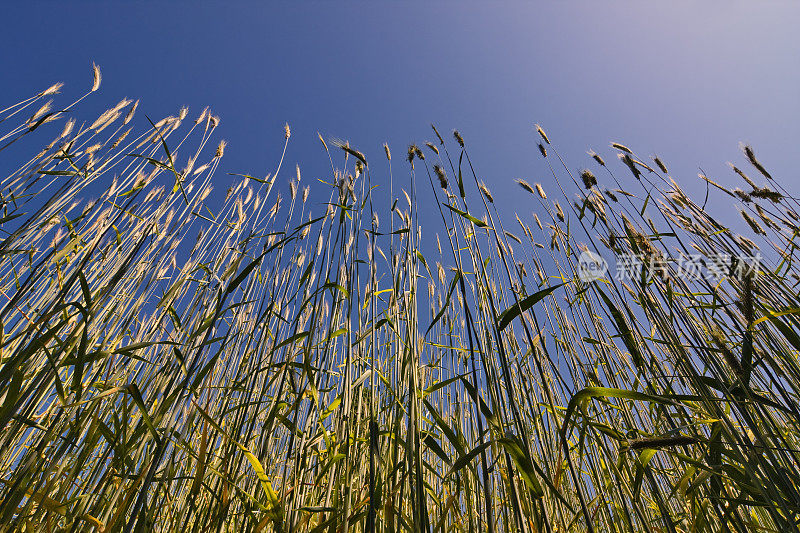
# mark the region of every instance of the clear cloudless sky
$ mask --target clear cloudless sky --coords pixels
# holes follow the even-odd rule
[[[704,192],[697,176],[699,166],[721,184],[741,185],[725,162],[744,162],[737,143],[750,142],[767,167],[791,191],[798,190],[797,160],[800,120],[800,3],[792,1],[706,1],[702,2],[572,1],[557,2],[156,2],[6,2],[2,8],[4,24],[0,39],[0,105],[13,103],[59,81],[65,82],[63,102],[82,94],[90,86],[92,61],[103,69],[103,86],[78,111],[79,118],[89,120],[124,97],[141,99],[140,112],[157,119],[188,105],[193,117],[207,104],[222,118],[218,135],[230,142],[217,179],[223,192],[232,179],[226,171],[263,175],[274,169],[282,148],[284,121],[293,127],[284,181],[294,176],[294,165],[299,162],[305,184],[329,177],[328,162],[316,134],[347,139],[371,159],[375,181],[385,183],[382,142],[393,147],[396,177],[405,166],[402,156],[408,143],[434,139],[428,123],[435,122],[443,133],[458,127],[467,141],[476,168],[507,215],[529,214],[533,203],[512,181],[519,177],[553,186],[536,146],[534,123],[541,123],[573,171],[593,164],[585,151],[592,147],[619,168],[618,176],[630,178],[607,144],[620,141],[644,156],[660,154],[674,176],[690,190]],[[725,197],[717,194],[715,208],[724,212]]]

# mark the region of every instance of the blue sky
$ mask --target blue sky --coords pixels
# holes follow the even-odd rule
[[[644,156],[660,154],[674,177],[691,190],[703,191],[696,176],[699,166],[718,182],[740,186],[725,162],[743,160],[737,143],[750,142],[769,170],[791,190],[798,184],[794,156],[800,135],[800,41],[793,32],[800,24],[800,4],[793,2],[572,2],[469,3],[465,2],[253,2],[249,3],[107,2],[20,2],[4,6],[5,27],[2,36],[0,103],[9,104],[62,80],[68,97],[81,95],[90,85],[92,60],[103,68],[103,87],[77,113],[88,120],[123,97],[141,98],[140,110],[156,119],[188,105],[193,116],[209,104],[222,119],[219,135],[229,142],[219,180],[232,180],[225,171],[262,175],[274,168],[282,147],[284,122],[291,124],[293,134],[284,169],[300,164],[305,184],[327,176],[328,162],[316,136],[347,138],[373,161],[374,181],[384,180],[381,144],[386,141],[400,155],[409,142],[433,139],[428,123],[435,122],[443,133],[457,127],[467,140],[475,167],[509,217],[530,212],[532,203],[513,183],[514,177],[549,184],[548,171],[538,154],[533,123],[541,123],[573,171],[592,164],[585,150],[592,148],[614,160],[609,141],[623,142]],[[619,176],[629,177],[621,166]]]

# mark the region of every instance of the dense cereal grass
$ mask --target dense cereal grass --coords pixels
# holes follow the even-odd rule
[[[49,103],[60,84],[0,112],[0,153],[24,136],[44,137],[44,148],[2,179],[0,266],[0,528],[18,531],[648,531],[795,531],[800,514],[798,281],[794,258],[798,229],[798,203],[747,146],[744,161],[756,170],[741,193],[726,191],[745,219],[715,220],[673,181],[660,158],[650,164],[623,144],[613,143],[620,165],[591,151],[596,167],[574,176],[538,124],[531,143],[558,186],[552,190],[517,179],[530,201],[529,215],[501,213],[470,160],[469,143],[456,131],[449,143],[433,128],[439,144],[411,145],[405,159],[371,158],[344,141],[320,139],[331,160],[328,203],[314,208],[296,175],[281,168],[266,176],[235,175],[236,186],[211,194],[226,146],[215,133],[219,120],[207,109],[193,120],[186,109],[153,123],[126,99],[91,122],[79,116],[78,106]],[[584,250],[611,259],[633,253],[646,264],[635,279],[581,280],[579,257]],[[757,270],[737,269],[720,278],[684,276],[674,258],[699,254],[707,271],[720,256],[745,257],[763,254]],[[417,195],[436,197],[438,226],[421,241]],[[373,186],[389,189],[390,205],[378,205]],[[99,90],[101,72],[95,67],[91,92]],[[275,185],[293,181],[284,198]]]

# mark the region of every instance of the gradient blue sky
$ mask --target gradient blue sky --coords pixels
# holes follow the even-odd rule
[[[434,121],[443,132],[458,128],[467,140],[477,169],[507,213],[530,213],[530,201],[511,181],[517,177],[549,184],[547,169],[538,154],[533,123],[541,123],[573,171],[592,163],[585,151],[592,147],[611,160],[610,140],[625,143],[644,156],[659,153],[674,176],[692,190],[702,190],[696,176],[699,165],[718,182],[739,185],[725,161],[742,161],[738,142],[750,142],[769,170],[792,191],[798,184],[796,155],[800,129],[800,2],[525,2],[504,4],[460,2],[264,2],[238,3],[76,2],[10,2],[3,7],[0,103],[9,104],[62,80],[69,98],[83,93],[90,84],[92,60],[102,66],[103,87],[77,114],[88,120],[125,96],[142,99],[139,110],[157,119],[188,105],[193,116],[209,104],[222,119],[218,134],[229,142],[219,181],[232,180],[225,171],[262,175],[273,169],[282,149],[284,121],[291,123],[293,134],[285,169],[300,163],[305,183],[327,176],[327,160],[315,133],[344,138],[372,158],[376,182],[382,180],[382,143],[386,140],[399,156],[410,142],[432,139],[429,123]],[[630,176],[620,165],[619,176]]]

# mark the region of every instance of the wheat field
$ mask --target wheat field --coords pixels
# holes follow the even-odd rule
[[[532,130],[532,145],[555,188],[517,179],[531,207],[526,214],[503,213],[475,169],[464,137],[431,129],[431,142],[368,156],[343,141],[321,138],[318,156],[330,161],[330,173],[313,190],[325,202],[311,202],[298,170],[283,168],[283,157],[268,175],[229,174],[221,167],[225,149],[212,111],[189,115],[189,109],[152,122],[127,98],[94,120],[83,117],[79,103],[102,85],[97,67],[91,90],[74,103],[60,102],[60,84],[0,111],[0,157],[26,143],[42,148],[15,162],[0,191],[0,527],[7,531],[344,532],[790,531],[800,522],[799,271],[793,260],[800,226],[800,205],[746,145],[733,171],[743,188],[731,190],[704,176],[707,198],[690,198],[660,159],[643,158],[618,142],[609,148],[618,159],[592,152],[591,168],[575,174],[541,127]],[[585,256],[636,259],[635,275],[583,279],[581,262]],[[716,220],[704,208],[709,193],[736,207],[727,220]],[[427,214],[424,239],[418,213],[421,195],[435,199],[438,211]],[[686,265],[718,276],[689,275]],[[284,151],[292,136],[286,125]]]

